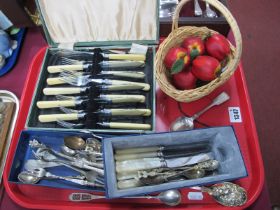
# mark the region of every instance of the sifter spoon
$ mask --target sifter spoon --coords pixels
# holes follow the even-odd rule
[[[196,119],[205,112],[214,106],[219,105],[223,103],[228,100],[229,100],[230,97],[229,96],[226,92],[223,92],[215,98],[212,102],[212,103],[199,112],[195,114],[191,117],[188,117],[182,116],[176,119],[171,125],[170,130],[173,131],[186,130],[190,130],[194,128],[194,120]]]

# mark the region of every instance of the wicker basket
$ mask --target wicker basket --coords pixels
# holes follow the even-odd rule
[[[231,45],[232,52],[224,69],[220,76],[206,85],[194,89],[188,90],[177,90],[170,82],[170,73],[166,68],[163,62],[166,55],[170,48],[180,45],[186,37],[192,36],[196,36],[204,38],[210,34],[214,34],[219,32],[211,30],[206,27],[198,27],[186,26],[178,28],[178,24],[179,14],[181,9],[185,4],[192,0],[181,0],[176,9],[173,18],[172,30],[168,37],[161,43],[157,52],[156,57],[155,65],[156,71],[156,77],[159,87],[168,95],[178,101],[183,102],[189,102],[197,100],[209,94],[213,91],[218,87],[227,81],[232,75],[236,69],[239,63],[241,55],[242,49],[242,41],[240,31],[238,26],[234,18],[229,11],[223,4],[216,0],[202,0],[208,3],[219,11],[225,18],[229,24],[233,33],[235,40],[236,47]]]

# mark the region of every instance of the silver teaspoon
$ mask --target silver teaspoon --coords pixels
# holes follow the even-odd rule
[[[223,103],[228,100],[229,100],[230,97],[229,96],[226,92],[223,92],[215,98],[212,102],[211,104],[210,104],[202,110],[191,117],[180,117],[175,120],[171,125],[170,130],[173,131],[185,130],[189,130],[193,129],[194,125],[194,120],[198,118],[200,116],[205,112],[214,106],[219,105]]]

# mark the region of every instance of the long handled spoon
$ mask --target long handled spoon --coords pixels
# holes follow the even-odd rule
[[[144,195],[146,196],[142,196],[124,197],[127,199],[157,199],[163,203],[170,206],[175,206],[181,203],[181,193],[177,190],[169,190],[162,192],[156,196]],[[79,202],[87,202],[93,200],[106,198],[105,196],[99,195],[95,195],[88,193],[72,193],[69,195],[69,199],[70,201]]]
[[[171,125],[170,130],[173,131],[185,130],[189,130],[193,129],[194,125],[194,120],[198,118],[200,116],[205,112],[214,106],[222,104],[230,98],[227,93],[223,92],[215,98],[212,102],[211,104],[210,104],[202,110],[191,117],[180,117],[175,120]]]

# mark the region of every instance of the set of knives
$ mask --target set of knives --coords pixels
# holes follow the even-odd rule
[[[193,165],[208,161],[207,165],[213,163],[213,157],[211,153],[211,147],[209,141],[204,141],[198,143],[188,144],[184,144],[168,146],[157,146],[137,148],[119,149],[115,149],[114,153],[115,165],[116,177],[118,181],[118,188],[122,189],[142,186],[146,184],[141,183],[141,178],[146,178],[149,176],[152,176],[157,178],[163,179],[162,175],[172,174],[172,176],[188,168],[188,166],[192,167]],[[153,184],[158,184],[156,183],[150,183]],[[145,176],[143,177],[143,173]]]
[[[36,105],[39,110],[39,114],[38,119],[40,123],[57,123],[63,127],[72,128],[78,127],[87,128],[129,129],[138,130],[151,130],[151,123],[139,123],[139,119],[144,119],[143,122],[146,122],[145,118],[151,117],[152,112],[146,102],[147,100],[146,95],[152,90],[144,72],[145,66],[146,55],[138,54],[114,53],[104,53],[99,48],[92,51],[59,51],[52,55],[58,57],[56,64],[47,66],[48,76],[46,80],[47,85],[43,90],[44,100],[39,100]]]

